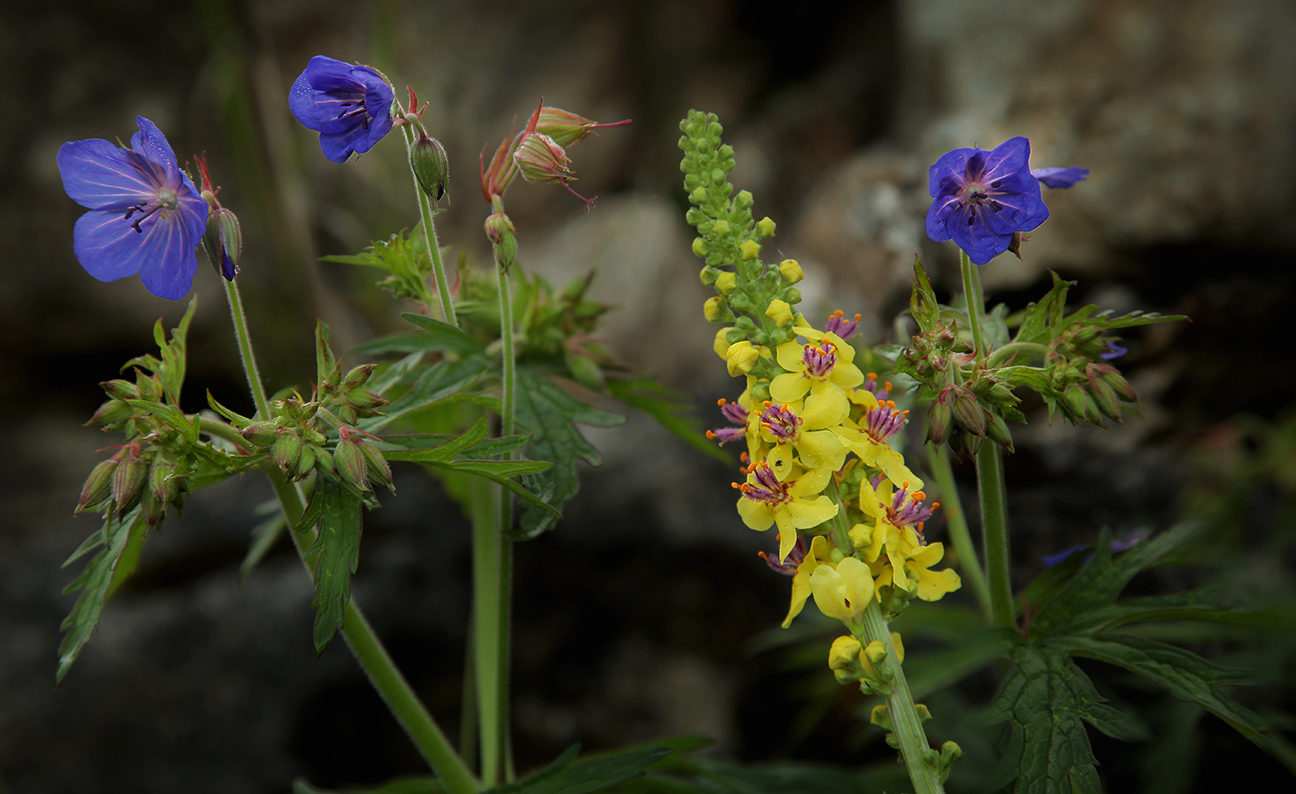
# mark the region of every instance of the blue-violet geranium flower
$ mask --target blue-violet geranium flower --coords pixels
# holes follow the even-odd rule
[[[1029,170],[1030,143],[1026,138],[1017,136],[988,152],[977,148],[959,148],[944,154],[929,170],[929,193],[935,200],[926,218],[926,230],[932,240],[938,242],[952,240],[978,265],[985,264],[1008,249],[1014,233],[1034,230],[1048,218],[1049,212],[1041,197],[1040,181]]]
[[[391,111],[394,100],[393,89],[385,77],[373,68],[316,55],[292,86],[289,97],[290,110],[304,126],[320,133],[320,142],[324,155],[333,162],[344,163],[352,153],[365,153],[374,147],[393,127]]]
[[[179,299],[189,292],[197,267],[196,248],[206,228],[208,206],[190,178],[179,168],[174,152],[163,134],[150,120],[137,116],[139,132],[132,136],[130,149],[120,148],[107,140],[93,139],[64,143],[56,155],[66,194],[89,210],[75,223],[73,248],[76,257],[87,273],[104,282],[138,274],[149,292],[161,298]]]

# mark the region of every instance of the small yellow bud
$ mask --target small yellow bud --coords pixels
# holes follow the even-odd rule
[[[721,320],[724,314],[724,300],[719,296],[715,296],[704,302],[704,316],[708,322],[715,322]]]
[[[829,667],[833,670],[847,669],[853,666],[858,666],[861,647],[859,640],[852,636],[844,635],[835,639],[832,644],[829,655]]]
[[[723,360],[728,360],[727,353],[730,346],[726,338],[728,332],[734,330],[732,326],[718,329],[713,344],[713,349],[717,356]]]
[[[699,257],[704,257],[707,250],[707,243],[703,238],[699,237],[692,242],[692,250],[695,255]]]
[[[767,216],[757,223],[756,228],[757,235],[762,238],[774,237],[776,225],[772,219]]]
[[[730,227],[727,221],[719,220],[713,224],[712,230],[712,234],[717,237],[722,237],[728,235],[730,230]]]
[[[729,374],[734,377],[744,374],[750,371],[760,358],[760,350],[748,340],[743,340],[730,346],[726,352],[726,356]]]
[[[864,654],[868,661],[873,665],[880,664],[886,657],[887,653],[885,643],[879,640],[872,640],[864,650]]]
[[[724,271],[716,278],[715,287],[723,294],[727,294],[735,289],[737,285],[737,280],[736,273],[729,271]]]
[[[794,320],[790,305],[786,302],[778,299],[774,299],[770,303],[765,313],[767,317],[773,320],[779,328]]]
[[[803,280],[804,276],[803,270],[797,261],[792,259],[786,259],[781,262],[779,266],[780,273],[784,280],[791,284],[793,284]]]
[[[753,260],[759,255],[761,248],[760,244],[752,240],[748,240],[739,245],[739,249],[743,260]]]

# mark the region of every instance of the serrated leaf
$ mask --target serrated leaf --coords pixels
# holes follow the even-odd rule
[[[64,679],[97,626],[123,554],[133,535],[142,535],[147,527],[140,508],[136,508],[120,518],[108,516],[102,529],[93,536],[95,543],[85,542],[67,562],[70,562],[98,545],[104,546],[90,561],[80,575],[64,589],[63,594],[81,591],[70,613],[59,628],[67,632],[59,648],[59,660],[56,672],[56,685]]]
[[[914,281],[910,301],[910,311],[922,331],[927,332],[931,330],[938,324],[940,315],[940,305],[936,298],[929,279],[919,258],[915,255],[914,272]]]
[[[559,510],[548,502],[548,497],[529,488],[526,479],[521,482],[513,478],[519,474],[534,476],[536,472],[546,471],[553,465],[545,461],[513,460],[458,460],[429,463],[433,467],[474,474],[502,485],[533,506],[533,510],[545,510],[556,519],[561,516]]]
[[[487,790],[486,794],[588,794],[643,775],[648,767],[670,754],[672,750],[665,747],[640,749],[608,755],[580,763],[574,763],[579,747],[573,746],[548,767],[522,780]]]
[[[485,437],[489,428],[486,418],[482,417],[469,429],[434,446],[422,448],[409,448],[383,449],[383,455],[389,460],[398,460],[422,463],[437,463],[451,460],[460,453],[479,444]],[[436,438],[436,436],[425,436],[422,438]],[[384,441],[385,446],[391,444]]]
[[[1115,710],[1105,706],[1087,676],[1063,654],[1040,644],[1018,644],[1011,654],[1012,666],[994,701],[993,712],[997,722],[1009,721],[1009,731],[998,775],[1004,784],[1016,777],[1015,793],[1024,794],[1099,794],[1101,787],[1089,739],[1082,721],[1088,721],[1099,729],[1130,736],[1132,722],[1114,717]]]
[[[701,424],[686,396],[661,386],[652,378],[647,376],[632,380],[610,379],[606,382],[608,390],[619,402],[641,411],[654,419],[664,428],[694,448],[725,463],[732,463],[732,456],[707,438],[701,428]]]
[[[549,379],[519,369],[515,393],[517,423],[533,433],[529,456],[533,459],[553,462],[552,468],[528,481],[528,488],[537,493],[546,493],[552,486],[552,495],[546,498],[548,505],[558,511],[579,489],[577,460],[583,460],[595,467],[602,462],[597,451],[572,424],[576,422],[603,427],[615,426],[624,422],[624,418],[595,408],[570,396]],[[520,517],[519,538],[534,537],[552,528],[558,520],[552,512],[533,506]]]
[[[197,299],[196,294],[190,301],[187,308],[178,325],[172,329],[171,340],[167,342],[161,318],[156,322],[154,328],[154,339],[159,348],[161,360],[150,355],[141,356],[128,361],[123,365],[122,370],[138,365],[157,375],[170,402],[174,405],[180,404],[180,394],[186,372],[186,342],[187,332],[196,309]]]
[[[350,599],[350,578],[357,570],[362,527],[362,497],[334,478],[317,476],[311,499],[298,524],[298,530],[314,526],[318,537],[304,555],[312,570],[316,593],[312,606],[317,610],[313,633],[313,639],[317,655],[322,653],[343,621],[345,608]]]
[[[1058,639],[1068,653],[1101,660],[1139,674],[1168,690],[1178,698],[1197,704],[1223,720],[1248,739],[1267,752],[1271,751],[1271,744],[1264,734],[1266,727],[1262,718],[1219,691],[1219,687],[1247,683],[1248,679],[1236,671],[1230,671],[1184,649],[1131,635],[1111,634],[1100,638],[1075,636]]]
[[[483,355],[463,360],[438,362],[427,367],[417,377],[408,390],[391,400],[383,409],[382,415],[367,418],[355,424],[357,429],[371,433],[403,417],[451,398],[476,382],[489,369],[489,363]],[[392,386],[388,386],[378,392],[386,398]]]

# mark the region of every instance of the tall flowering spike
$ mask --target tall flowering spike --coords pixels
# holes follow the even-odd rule
[[[1014,233],[1034,230],[1049,217],[1049,212],[1041,197],[1040,182],[1029,170],[1030,143],[1021,136],[1010,139],[989,152],[976,148],[956,149],[942,156],[929,170],[929,193],[935,200],[926,218],[926,230],[932,240],[938,242],[952,240],[979,266],[1009,249]]]
[[[314,56],[292,87],[289,97],[290,110],[304,126],[320,133],[320,143],[326,158],[337,163],[344,163],[351,154],[369,152],[393,127],[391,113],[394,97],[393,89],[385,77],[371,67],[348,63],[324,56]]]
[[[196,248],[206,228],[208,206],[189,177],[179,168],[173,150],[162,133],[150,120],[137,116],[139,130],[131,139],[131,149],[120,148],[103,139],[92,139],[66,143],[58,150],[57,161],[67,195],[90,211],[81,216],[74,228],[73,253],[86,271],[103,282],[138,275],[149,292],[161,298],[179,299],[190,291],[197,267]]]

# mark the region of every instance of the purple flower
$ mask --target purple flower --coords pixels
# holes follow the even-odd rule
[[[926,230],[932,240],[938,242],[953,240],[979,266],[1008,250],[1014,232],[1032,231],[1048,218],[1049,211],[1042,201],[1040,183],[1031,173],[1028,166],[1030,147],[1028,139],[1019,136],[1011,139],[989,152],[975,148],[956,149],[942,156],[929,170],[929,193],[935,200],[926,218]]]
[[[1030,174],[1047,187],[1058,189],[1069,188],[1081,181],[1086,181],[1090,169],[1077,167],[1047,167],[1032,170]]]
[[[131,138],[131,149],[121,149],[103,138],[64,143],[56,155],[66,194],[89,210],[75,223],[73,247],[76,258],[89,274],[104,282],[139,274],[145,287],[158,298],[179,299],[189,292],[197,266],[196,247],[205,230],[208,206],[189,177],[180,170],[170,144],[151,121],[137,116],[140,131]]]
[[[304,126],[320,133],[320,142],[324,155],[333,162],[344,163],[352,153],[366,153],[392,129],[391,109],[394,99],[392,87],[380,73],[368,66],[347,63],[324,56],[314,56],[292,87],[289,98],[291,111]]]
[[[1103,340],[1109,351],[1101,354],[1100,358],[1104,360],[1112,360],[1125,354],[1129,351],[1121,346],[1110,340]]]

